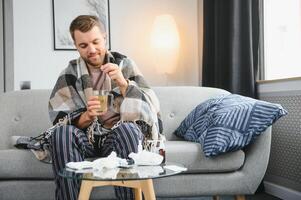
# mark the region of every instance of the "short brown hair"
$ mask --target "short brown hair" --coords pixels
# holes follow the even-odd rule
[[[91,15],[80,15],[74,19],[71,23],[69,29],[71,35],[73,40],[75,41],[74,35],[74,31],[77,30],[81,31],[82,32],[87,32],[89,31],[95,26],[99,27],[102,33],[104,33],[106,32],[103,23],[101,23],[101,22],[97,16]]]

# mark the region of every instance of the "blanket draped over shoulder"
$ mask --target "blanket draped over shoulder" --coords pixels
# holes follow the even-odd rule
[[[125,56],[115,52],[109,52],[108,54],[110,62],[118,65],[129,84],[124,98],[116,84],[112,81],[112,88],[111,92],[114,96],[114,111],[120,113],[120,122],[133,122],[139,124],[142,128],[143,132],[148,139],[159,139],[164,137],[160,134],[162,131],[162,123],[160,117],[160,108],[158,99],[155,93],[149,86],[133,61]],[[59,123],[68,124],[72,124],[72,119],[68,118],[73,112],[86,111],[87,104],[87,100],[93,93],[92,81],[89,75],[87,66],[82,58],[77,58],[79,59],[70,61],[69,65],[60,75],[51,94],[49,102],[49,113],[51,121],[54,125]],[[96,119],[87,129],[88,137],[90,142],[93,142],[93,131],[96,131],[95,126],[100,125]]]

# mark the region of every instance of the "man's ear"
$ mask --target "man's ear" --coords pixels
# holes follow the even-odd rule
[[[105,32],[102,33],[104,39],[106,40],[107,38],[107,33]]]

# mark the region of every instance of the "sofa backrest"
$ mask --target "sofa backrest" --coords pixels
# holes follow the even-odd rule
[[[51,126],[51,124],[48,115],[48,100],[50,96],[50,90],[22,90],[20,91],[14,91],[5,93],[0,95],[0,133],[1,137],[0,144],[0,149],[6,149],[12,147],[12,136],[37,136],[49,127]]]
[[[218,96],[224,94],[230,93],[221,89],[205,87],[183,86],[173,86],[171,87],[155,87],[153,88],[158,97],[160,102],[160,106],[161,114],[163,122],[163,132],[168,140],[181,140],[177,136],[173,134],[173,133],[188,114],[200,103],[205,101],[210,98]]]
[[[0,142],[0,149],[6,149],[12,147],[12,136],[36,136],[51,126],[48,114],[48,100],[50,96],[50,90],[22,90],[20,91],[16,91],[5,93],[0,95],[0,133],[1,137]],[[173,132],[179,125],[184,118],[188,115],[190,111],[200,103],[212,97],[219,95],[229,93],[221,89],[201,87],[183,86],[178,86],[174,87],[154,87],[155,92],[158,96],[161,108],[161,114],[163,122],[164,132],[168,140],[179,140],[173,133]]]

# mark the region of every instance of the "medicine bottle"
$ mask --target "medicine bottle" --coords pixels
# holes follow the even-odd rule
[[[162,157],[163,155],[163,159],[162,163],[165,163],[166,160],[165,155],[165,147],[163,139],[162,141],[161,139],[159,149],[159,153]]]

